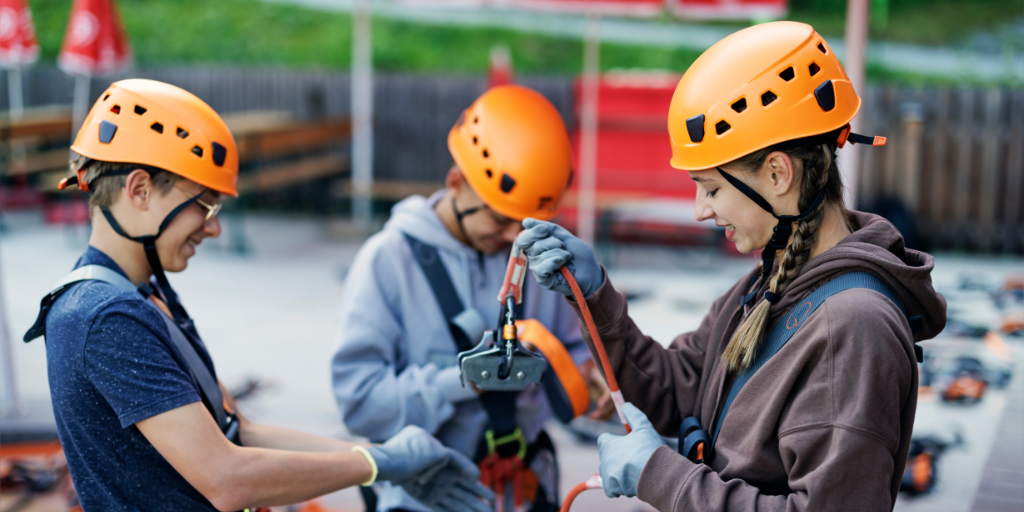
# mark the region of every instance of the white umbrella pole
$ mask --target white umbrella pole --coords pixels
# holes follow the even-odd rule
[[[845,40],[845,57],[844,67],[855,90],[862,98],[866,98],[865,81],[865,67],[868,30],[869,0],[848,0]],[[846,207],[852,209],[856,207],[859,174],[862,152],[859,145],[849,144],[840,150],[842,155],[840,169],[845,189],[844,199]],[[852,132],[860,133],[862,115],[854,118],[851,123]]]
[[[6,312],[6,308],[4,300],[2,271],[0,271],[0,347],[3,360],[3,382],[1,414],[4,418],[17,417],[24,417],[25,411],[17,387],[17,382],[13,357],[12,341],[10,335],[10,330]]]
[[[74,140],[78,132],[88,113],[89,105],[90,77],[85,75],[75,75],[74,93],[72,111],[72,127],[71,140]]]
[[[373,90],[371,6],[371,0],[355,0],[353,12],[353,31],[351,85],[351,113],[353,130],[352,139],[352,185],[353,219],[356,225],[369,230],[371,218],[371,194],[373,178]]]
[[[584,41],[584,61],[582,82],[580,122],[580,165],[577,210],[578,214],[577,225],[577,235],[587,244],[593,246],[595,235],[595,204],[597,145],[598,102],[600,71],[600,16],[595,14],[587,14]]]
[[[24,113],[24,105],[22,81],[22,74],[20,68],[12,68],[8,70],[10,118],[14,121],[21,119]]]

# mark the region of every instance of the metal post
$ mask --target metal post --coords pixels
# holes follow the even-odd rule
[[[24,106],[21,69],[16,67],[8,69],[9,100],[10,110],[10,117],[11,121],[16,121],[22,118],[24,111]]]
[[[598,102],[600,71],[600,16],[595,14],[587,14],[584,41],[584,61],[582,83],[580,121],[580,167],[577,209],[577,235],[588,245],[593,246],[595,231],[595,200],[596,178]]]
[[[4,299],[2,269],[0,269],[0,350],[2,350],[3,366],[3,379],[2,402],[0,406],[0,413],[4,418],[17,417],[24,417],[26,413],[17,388],[17,383],[11,337]]]
[[[373,93],[371,0],[355,0],[353,12],[353,31],[351,85],[351,113],[353,130],[352,141],[352,184],[353,220],[360,228],[369,229],[371,220],[371,194],[373,178]]]
[[[848,0],[845,40],[845,58],[844,67],[855,90],[863,99],[865,96],[865,67],[867,47],[868,23],[870,0]],[[846,190],[844,200],[848,208],[855,208],[856,204],[859,172],[861,160],[861,148],[857,145],[849,144],[841,150],[842,156],[840,170]],[[852,131],[860,134],[861,120],[861,115],[852,120],[851,125]]]
[[[72,115],[72,127],[71,140],[74,141],[80,128],[88,113],[89,106],[90,86],[91,78],[86,75],[75,75],[75,82]]]

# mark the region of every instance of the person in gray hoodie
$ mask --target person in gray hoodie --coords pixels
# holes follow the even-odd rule
[[[845,209],[836,147],[851,142],[885,142],[851,133],[849,123],[861,103],[828,45],[808,24],[775,21],[739,31],[711,47],[690,68],[677,87],[669,114],[674,167],[687,171],[697,184],[696,219],[715,221],[743,254],[763,249],[761,265],[715,301],[698,330],[678,336],[667,349],[644,335],[629,317],[626,299],[614,288],[587,246],[557,225],[526,219],[520,239],[539,284],[572,297],[559,268],[566,266],[582,288],[596,290],[583,296],[625,400],[624,413],[633,429],[627,436],[603,435],[599,440],[601,478],[607,496],[636,496],[661,511],[892,511],[908,455],[917,402],[919,342],[935,336],[945,327],[945,300],[931,285],[932,256],[906,248],[898,230],[881,217]],[[678,435],[704,449],[672,451],[660,437]],[[705,119],[715,124],[716,134],[704,134]],[[698,429],[684,430],[692,417]]]
[[[497,299],[509,259],[509,249],[526,216],[555,217],[571,176],[570,142],[560,115],[544,97],[525,87],[506,86],[492,89],[465,111],[448,138],[455,165],[446,176],[446,188],[428,197],[412,196],[395,205],[388,223],[361,248],[346,278],[338,321],[335,349],[331,367],[334,391],[345,425],[351,432],[374,439],[386,439],[408,425],[416,425],[435,435],[442,443],[479,461],[490,454],[485,440],[491,419],[474,387],[462,384],[456,358],[459,349],[440,302],[417,256],[425,250],[441,261],[466,315],[459,315],[473,345],[479,342],[483,328],[498,320],[501,307]],[[558,481],[553,449],[532,449],[548,442],[542,425],[552,414],[542,386],[533,385],[512,398],[508,413],[513,416],[523,441],[522,450],[531,447],[523,461],[540,487],[536,495],[525,497],[536,511],[558,508]],[[563,343],[592,385],[603,383],[586,348],[573,311],[558,294],[543,289],[527,279],[523,310],[519,318],[536,319]],[[428,510],[399,487],[382,483],[378,488],[378,510]],[[609,417],[613,409],[606,388],[594,416]]]

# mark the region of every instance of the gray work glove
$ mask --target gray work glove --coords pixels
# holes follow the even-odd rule
[[[529,218],[523,221],[524,231],[519,234],[517,242],[527,255],[530,268],[541,288],[557,291],[568,297],[573,297],[571,289],[559,270],[563,265],[567,267],[579,285],[585,299],[593,294],[604,282],[604,273],[591,248],[579,239],[557,224]]]
[[[612,498],[622,496],[632,497],[636,495],[639,478],[646,464],[658,447],[666,444],[664,440],[656,431],[646,415],[631,403],[626,403],[623,408],[623,412],[633,432],[623,436],[617,436],[605,433],[598,438],[599,454],[600,459],[599,470],[605,494]]]
[[[494,496],[492,492],[479,482],[479,471],[476,465],[464,455],[445,446],[421,428],[414,426],[407,426],[384,444],[367,447],[378,468],[377,480],[386,480],[400,486],[418,501],[436,511],[443,512],[490,512]]]

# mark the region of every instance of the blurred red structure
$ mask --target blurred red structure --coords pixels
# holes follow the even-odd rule
[[[113,72],[125,67],[131,62],[131,53],[127,36],[115,2],[111,0],[76,0],[73,6],[59,59],[59,65],[66,73],[89,76]]]
[[[16,68],[32,64],[38,57],[39,49],[30,10],[23,0],[0,0],[0,63],[4,67]]]
[[[686,19],[738,19],[747,20],[759,18],[770,19],[778,19],[784,17],[788,11],[788,0],[668,0],[668,5],[671,11],[678,17]]]

